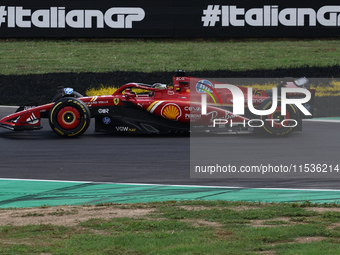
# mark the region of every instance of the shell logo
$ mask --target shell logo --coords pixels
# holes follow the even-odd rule
[[[167,104],[162,108],[161,113],[161,115],[166,118],[172,120],[178,120],[178,118],[182,115],[181,110],[179,106],[175,104]]]

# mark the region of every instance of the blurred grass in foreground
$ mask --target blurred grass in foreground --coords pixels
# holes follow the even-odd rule
[[[339,64],[340,56],[340,47],[339,40],[333,39],[295,40],[277,39],[273,40],[261,39],[228,40],[198,39],[149,39],[145,40],[133,39],[80,39],[76,40],[68,39],[63,40],[23,39],[1,39],[0,44],[0,74],[13,74],[17,75],[24,74],[35,74],[65,72],[98,72],[121,71],[141,71],[145,72],[164,71],[170,71],[181,69],[188,71],[205,70],[241,70],[266,69],[296,67],[305,65],[314,66],[327,66]]]

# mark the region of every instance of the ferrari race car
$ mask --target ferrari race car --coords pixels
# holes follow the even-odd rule
[[[183,71],[177,71],[171,86],[159,83],[151,85],[140,83],[129,83],[122,86],[111,95],[103,95],[84,97],[71,88],[62,88],[50,103],[38,106],[32,104],[21,106],[16,112],[1,119],[0,126],[14,131],[31,130],[42,130],[41,118],[47,118],[51,128],[57,135],[64,137],[74,137],[83,134],[90,125],[91,118],[95,118],[95,132],[126,133],[144,133],[151,134],[196,132],[239,133],[262,132],[276,136],[284,136],[294,131],[302,131],[302,118],[309,118],[313,117],[315,90],[310,90],[307,78],[293,79],[281,82],[278,86],[278,94],[272,95],[275,90],[250,90],[245,87],[232,85],[241,93],[242,106],[244,106],[242,114],[237,114],[232,111],[237,98],[231,89],[225,89],[221,83],[192,77],[187,77]],[[302,109],[293,104],[285,104],[285,112],[280,111],[282,107],[280,88],[302,88],[309,91],[311,96],[308,102],[304,102],[303,106],[312,114],[307,116]],[[284,98],[305,98],[305,93],[287,93]],[[253,109],[267,113],[262,115],[255,115]]]

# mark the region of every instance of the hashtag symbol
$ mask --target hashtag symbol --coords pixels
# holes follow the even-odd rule
[[[1,23],[5,22],[6,20],[5,19],[6,14],[7,16],[7,11],[5,11],[5,6],[0,6],[0,26],[1,28]]]
[[[215,23],[220,21],[220,19],[219,15],[221,15],[221,10],[219,9],[219,5],[208,5],[207,9],[205,10],[203,10],[202,22],[204,22],[203,25],[204,27],[209,26],[215,26]]]

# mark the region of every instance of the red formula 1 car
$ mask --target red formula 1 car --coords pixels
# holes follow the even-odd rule
[[[260,131],[277,136],[284,136],[294,131],[302,131],[302,125],[301,119],[306,118],[294,104],[286,104],[286,115],[281,114],[280,96],[278,97],[275,111],[268,115],[256,116],[250,111],[247,102],[247,97],[252,96],[253,107],[260,110],[269,109],[273,103],[273,99],[270,95],[271,91],[253,90],[252,95],[248,95],[247,88],[238,86],[244,97],[244,115],[233,114],[233,95],[229,89],[217,88],[219,83],[192,77],[187,77],[183,71],[178,71],[174,77],[172,86],[167,86],[159,83],[151,85],[139,83],[129,83],[122,86],[111,95],[103,95],[84,97],[70,88],[63,88],[61,93],[57,94],[52,103],[39,106],[21,106],[15,113],[0,119],[0,126],[14,131],[31,130],[41,130],[41,118],[47,118],[53,131],[61,137],[74,137],[83,134],[89,126],[91,118],[95,119],[95,132],[132,133],[142,133],[155,134],[177,132],[190,132],[195,131],[225,133],[232,132],[255,132]],[[281,83],[278,87],[291,87],[307,89],[311,92],[311,99],[303,105],[313,114],[313,109],[315,90],[308,89],[308,80],[304,77],[296,80]],[[296,93],[288,95],[293,98],[304,96]],[[202,94],[206,95],[206,103],[202,106]]]

